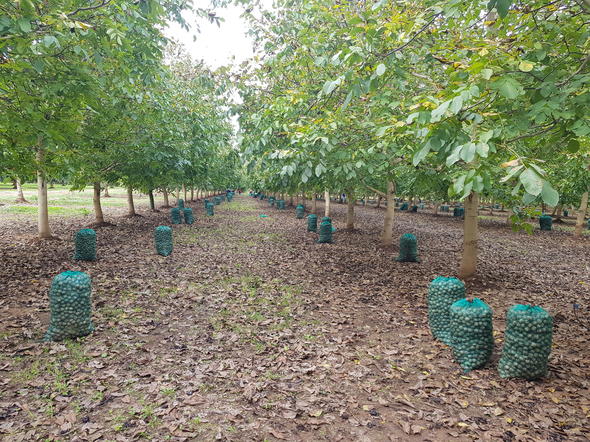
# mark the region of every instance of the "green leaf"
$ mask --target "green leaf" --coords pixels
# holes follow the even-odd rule
[[[557,191],[551,186],[549,182],[544,181],[543,186],[541,193],[542,198],[545,203],[551,206],[556,206],[559,201],[559,195]]]
[[[475,143],[471,142],[469,142],[463,146],[460,156],[465,162],[470,162],[474,159],[476,151],[476,147]]]
[[[385,72],[386,70],[386,66],[382,63],[378,65],[376,69],[376,73],[378,76],[382,76]]]
[[[431,146],[430,142],[427,142],[422,149],[417,152],[416,153],[413,158],[412,162],[414,166],[418,165],[428,154],[430,152]]]
[[[516,80],[510,77],[501,77],[501,78],[492,83],[492,87],[500,92],[500,94],[509,99],[514,99],[523,93],[523,88],[521,84]]]
[[[27,33],[31,31],[32,27],[31,28],[31,23],[29,19],[22,17],[17,20],[17,22],[18,26],[21,31]]]
[[[531,168],[529,168],[520,174],[519,179],[526,191],[528,193],[532,195],[537,196],[542,192],[544,180]]]

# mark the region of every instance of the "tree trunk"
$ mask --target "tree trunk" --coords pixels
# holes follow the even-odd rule
[[[104,189],[104,194],[103,196],[107,198],[111,196],[110,195],[108,189],[108,184],[105,184]]]
[[[381,196],[377,196],[377,201],[376,208],[380,208],[381,204],[382,198]]]
[[[194,201],[194,187],[191,187],[191,191],[190,192],[191,194],[190,201]]]
[[[355,205],[354,204],[354,199],[352,190],[348,189],[346,192],[347,213],[346,218],[346,230],[353,230],[354,228],[355,215],[354,212]]]
[[[101,205],[101,187],[100,182],[94,182],[94,189],[93,204],[95,215],[95,221],[98,225],[104,223],[104,217]]]
[[[27,203],[27,201],[24,196],[21,180],[18,178],[15,180],[17,192],[17,197],[15,201],[17,203]]]
[[[149,196],[150,206],[151,211],[154,212],[156,211],[154,198],[153,191],[151,188],[148,193]]]
[[[132,187],[128,187],[127,191],[128,211],[128,215],[131,216],[135,216],[136,214],[133,197],[133,191]]]
[[[574,234],[577,237],[581,236],[584,229],[584,222],[588,204],[589,195],[589,191],[586,191],[582,196],[581,203],[577,214],[576,223]]]
[[[187,201],[187,192],[186,187],[183,183],[182,188],[184,197],[184,201]]]
[[[37,174],[38,196],[38,232],[39,238],[51,238],[52,235],[49,224],[48,209],[47,186],[46,178],[44,173],[41,169],[41,166],[44,160],[44,152],[40,149],[36,152],[36,157],[38,165]]]
[[[317,197],[315,193],[313,193],[312,196],[312,206],[311,213],[318,215],[317,214]]]
[[[330,194],[328,190],[327,189],[324,193],[325,205],[324,217],[329,217],[330,215]]]
[[[291,194],[289,200],[289,206],[291,206],[291,208],[294,204],[294,198],[293,194]]]
[[[381,239],[384,246],[390,246],[393,241],[393,225],[395,209],[395,182],[391,181],[387,181],[387,205],[384,220],[383,230]]]
[[[169,202],[169,195],[167,190],[165,188],[163,191],[164,205],[164,207],[170,207]]]
[[[464,279],[469,278],[475,274],[477,265],[478,239],[478,218],[477,214],[478,210],[478,195],[475,191],[471,193],[464,202],[465,208],[464,227],[463,250],[463,254],[459,274],[459,278]]]
[[[13,179],[12,181],[13,189],[15,189],[16,191],[17,187],[17,179]]]

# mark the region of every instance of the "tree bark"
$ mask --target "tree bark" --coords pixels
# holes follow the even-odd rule
[[[582,195],[580,207],[577,214],[576,223],[574,234],[577,237],[581,236],[584,229],[584,225],[585,217],[588,205],[589,191],[587,191]]]
[[[104,189],[104,194],[103,196],[107,198],[111,196],[110,195],[108,189],[108,184],[105,184]]]
[[[191,194],[190,201],[194,201],[194,187],[191,187],[191,191],[190,192]]]
[[[380,208],[381,204],[382,198],[379,194],[377,197],[377,201],[376,208]]]
[[[17,203],[25,203],[29,202],[25,199],[23,191],[22,186],[21,180],[18,178],[15,180],[17,192],[17,197],[15,201]]]
[[[183,183],[182,188],[184,197],[184,201],[187,201],[187,192],[186,187]]]
[[[38,232],[39,238],[52,238],[52,235],[49,224],[48,209],[47,186],[46,178],[44,173],[41,169],[41,166],[44,160],[44,153],[42,149],[37,149],[36,158],[38,164],[37,173],[38,199]]]
[[[289,206],[291,206],[291,208],[294,204],[294,198],[293,194],[291,194],[289,200]]]
[[[392,244],[393,240],[393,225],[395,209],[395,183],[392,181],[387,181],[387,205],[384,220],[383,230],[382,235],[382,243],[384,246],[388,246]]]
[[[127,190],[128,211],[128,216],[135,216],[136,214],[133,197],[133,191],[132,187],[128,187]]]
[[[324,217],[329,217],[330,215],[330,194],[328,190],[327,189],[324,193],[325,205]]]
[[[312,196],[312,206],[311,213],[317,215],[317,197],[315,193],[313,193]]]
[[[475,274],[477,265],[478,241],[478,218],[477,214],[478,210],[478,194],[472,191],[465,201],[464,233],[463,244],[463,254],[459,274],[459,278],[464,279],[471,277]]]
[[[354,228],[355,217],[354,208],[355,208],[354,201],[353,191],[350,189],[346,191],[347,214],[346,217],[346,230],[353,230]]]
[[[149,196],[150,206],[151,211],[154,212],[156,211],[154,198],[153,189],[150,189],[148,193]]]
[[[165,188],[163,191],[164,205],[164,207],[170,207],[169,200],[169,195],[167,190]]]
[[[98,225],[104,223],[104,217],[101,205],[101,187],[100,182],[94,182],[94,189],[93,204],[95,215],[95,221]]]

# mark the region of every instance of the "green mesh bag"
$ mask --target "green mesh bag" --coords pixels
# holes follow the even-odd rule
[[[213,198],[213,201],[214,205],[219,205],[221,204],[221,200],[219,196],[217,196]]]
[[[185,208],[183,209],[184,221],[185,223],[191,225],[194,223],[194,219],[193,212],[191,208]]]
[[[417,253],[417,241],[416,237],[412,234],[403,234],[400,239],[400,249],[398,258],[396,258],[396,261],[401,262],[420,262]]]
[[[155,244],[156,250],[158,254],[164,256],[168,256],[172,253],[173,247],[173,236],[172,229],[167,226],[158,226],[155,230],[154,234]]]
[[[285,209],[285,201],[281,199],[282,200],[278,200],[278,209],[283,210]]]
[[[454,207],[453,210],[453,217],[460,217],[464,216],[464,208],[460,207]]]
[[[324,221],[320,224],[319,231],[319,237],[317,241],[319,243],[332,243],[332,224],[328,221]]]
[[[480,368],[488,362],[492,354],[494,344],[492,320],[492,311],[490,307],[478,298],[474,298],[472,302],[466,299],[461,299],[453,303],[450,308],[450,340],[455,360],[459,363],[465,372]]]
[[[317,232],[317,215],[313,214],[309,214],[307,217],[307,231],[312,232]]]
[[[569,211],[567,210],[563,210],[563,215],[564,217],[568,217],[569,215]]]
[[[440,207],[440,211],[443,212],[449,212],[449,206],[447,205],[441,205]]]
[[[544,231],[551,231],[552,229],[552,223],[553,221],[551,216],[549,215],[543,215],[539,217],[539,221],[540,229]]]
[[[180,210],[179,208],[172,208],[170,212],[171,216],[171,220],[172,224],[181,224],[182,222]]]
[[[270,197],[268,200],[270,206],[274,206],[275,202],[275,198],[274,197]]]
[[[206,204],[206,212],[208,216],[214,216],[214,204],[210,202]]]
[[[418,211],[418,207],[419,206],[415,205],[410,208],[410,212],[412,212],[416,213]]]
[[[296,208],[296,218],[299,219],[303,219],[305,214],[305,209],[303,205],[298,205]]]
[[[515,305],[507,313],[505,337],[501,358],[498,367],[499,374],[503,378],[523,378],[529,380],[541,378],[547,374],[549,357],[552,345],[553,318],[542,307],[527,305]]]
[[[420,203],[418,207],[418,208],[422,210],[423,209],[425,208],[425,204],[424,203]]]
[[[321,221],[322,223],[327,221],[327,222],[331,223],[332,221],[330,217],[325,216],[321,218]]]
[[[177,205],[180,210],[184,209],[185,207],[184,201],[183,199],[179,199]]]
[[[400,207],[399,211],[404,211],[408,210],[409,204],[406,202],[404,202]]]
[[[210,202],[209,199],[204,199],[204,207],[206,208],[208,203]]]
[[[90,261],[96,261],[96,232],[92,229],[81,229],[76,233],[75,238],[75,253],[74,258],[75,260]]]
[[[94,329],[91,317],[91,279],[89,275],[83,272],[73,271],[66,271],[53,278],[50,290],[50,308],[51,314],[49,327],[43,338],[44,341],[60,341],[64,339],[81,337],[90,334]]]
[[[455,302],[461,299],[465,298],[465,287],[463,282],[457,278],[437,277],[431,283],[428,290],[428,320],[431,331],[434,337],[447,345],[451,345],[450,306]]]

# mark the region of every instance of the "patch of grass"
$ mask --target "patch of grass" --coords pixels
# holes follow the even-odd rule
[[[85,208],[73,208],[67,207],[49,206],[48,211],[49,215],[60,216],[77,216],[81,215],[85,216],[90,214],[92,212]],[[23,205],[11,205],[13,206],[0,207],[0,213],[12,214],[29,215],[36,215],[38,210],[37,206]]]

